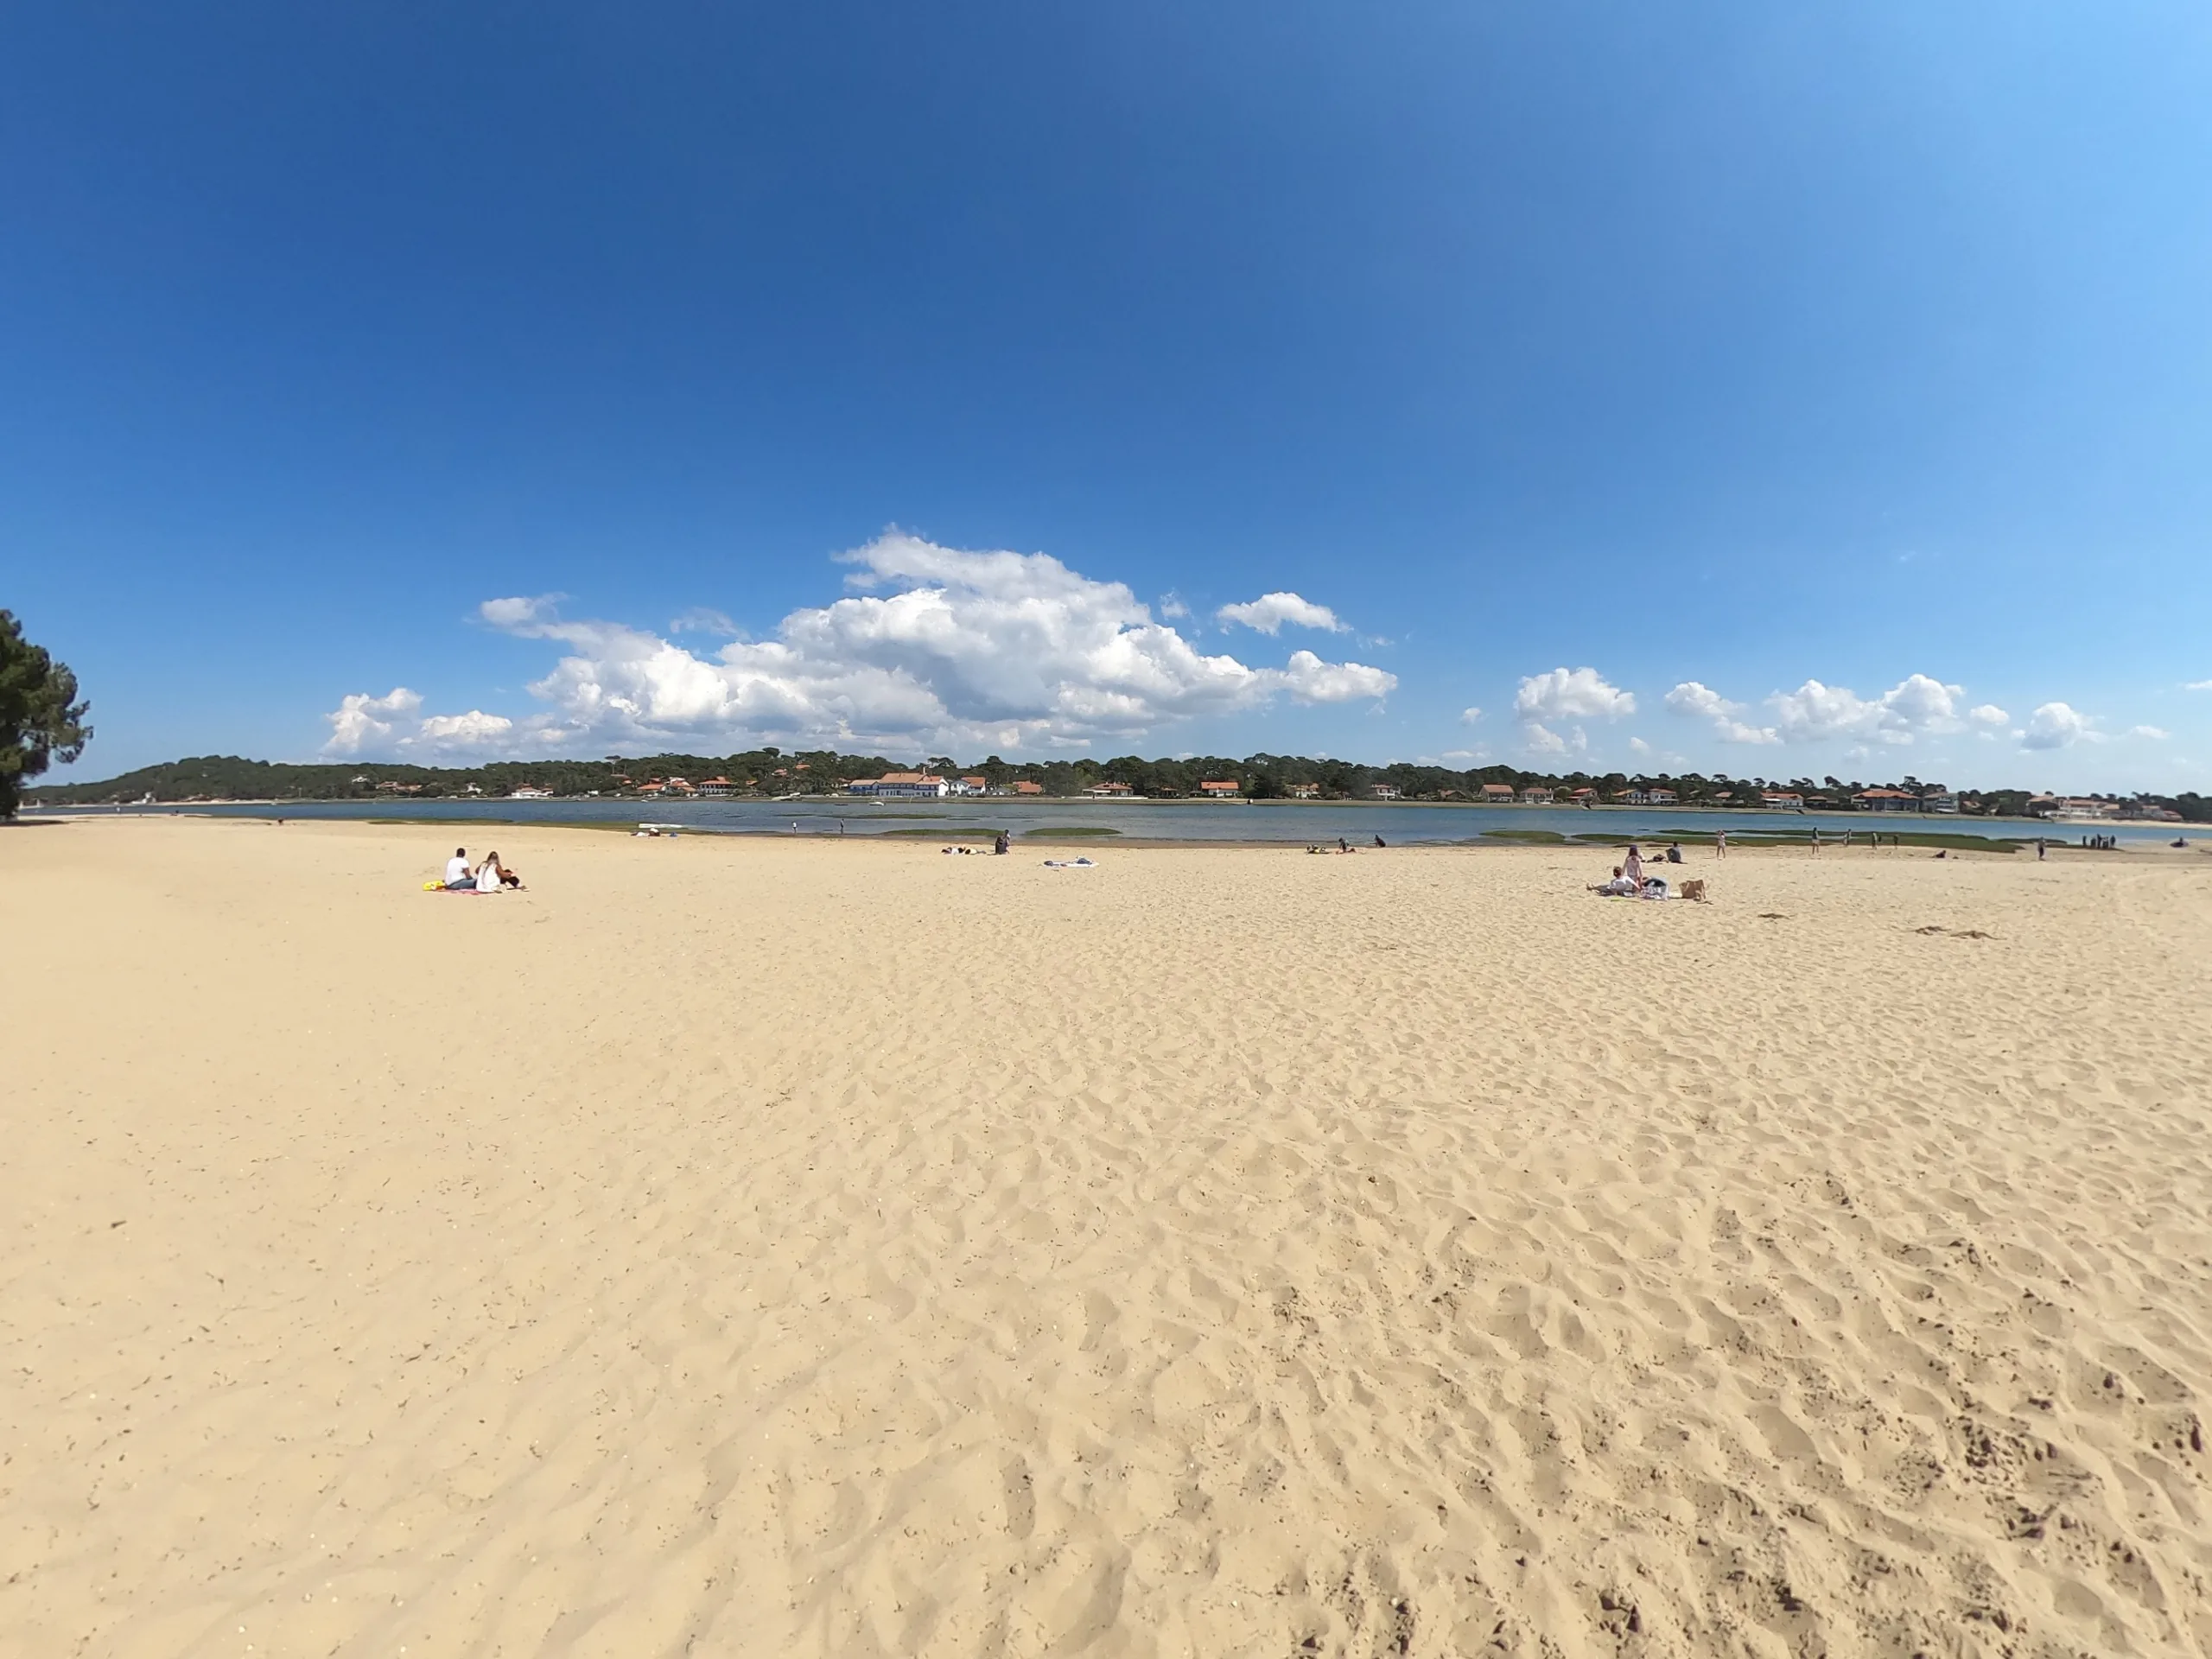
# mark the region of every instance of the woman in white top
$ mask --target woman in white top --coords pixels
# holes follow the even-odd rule
[[[476,890],[480,893],[497,893],[502,890],[501,867],[497,851],[491,851],[476,872],[475,880]]]
[[[1643,861],[1637,845],[1630,844],[1626,852],[1622,870],[1624,876],[1631,883],[1640,887],[1643,878]]]

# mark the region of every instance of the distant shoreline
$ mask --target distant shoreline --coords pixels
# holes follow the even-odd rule
[[[533,810],[499,812],[503,801],[469,804],[479,810],[410,813],[287,810],[309,803],[208,803],[157,807],[47,810],[26,822],[92,823],[175,819],[246,824],[353,825],[480,834],[493,830],[556,830],[632,836],[644,823],[656,824],[669,836],[741,840],[850,841],[925,847],[940,841],[973,846],[1002,830],[1023,849],[1077,850],[1227,848],[1334,850],[1341,839],[1354,851],[1375,851],[1369,830],[1352,831],[1340,822],[1306,830],[1275,817],[1274,827],[1295,833],[1226,836],[1158,834],[1150,826],[1020,823],[1031,814],[904,812],[836,814],[798,811],[795,826],[763,817],[734,823],[612,812],[585,817]],[[1826,830],[1821,844],[1840,853],[1847,849],[1841,830],[1818,824],[1797,828],[1795,813],[1765,811],[1732,824],[1631,829],[1484,826],[1465,836],[1431,836],[1400,828],[1384,841],[1386,849],[1501,849],[1603,853],[1637,842],[1656,849],[1671,841],[1702,853],[1726,833],[1733,851],[1811,850],[1815,830]],[[1883,815],[1884,822],[1855,823],[1849,849],[1856,852],[1876,840],[1899,849],[2007,856],[2032,849],[2039,838],[2058,851],[2080,851],[2075,837],[2035,821]],[[2169,826],[2137,823],[2108,850],[2165,851]],[[993,804],[1051,805],[1058,812],[1101,804],[1081,798],[1028,799]],[[1278,804],[1328,808],[1346,804],[1284,802]],[[1554,813],[1580,819],[1580,809],[1554,809]],[[524,810],[552,804],[513,803]]]
[[[887,800],[839,793],[781,797],[738,796],[645,798],[620,795],[573,795],[546,798],[479,797],[405,797],[366,798],[356,796],[253,798],[122,803],[22,804],[21,813],[54,816],[139,816],[226,808],[346,807],[361,809],[364,817],[394,808],[421,807],[531,810],[589,804],[598,806],[634,806],[642,810],[674,810],[714,804],[932,808],[1115,808],[1135,806],[1327,810],[1361,809],[1580,812],[1597,814],[1721,815],[1759,822],[1842,817],[1870,826],[1898,823],[2020,825],[2047,830],[2056,825],[2167,829],[2186,835],[2188,823],[2159,823],[2140,819],[2055,819],[1955,813],[1893,812],[1684,804],[1635,806],[1612,802],[1586,806],[1567,803],[1238,798],[1218,799],[1197,797],[983,795]]]

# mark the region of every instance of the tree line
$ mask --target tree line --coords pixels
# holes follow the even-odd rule
[[[275,763],[232,756],[190,757],[95,782],[43,786],[35,798],[51,805],[221,799],[352,800],[504,797],[524,786],[562,796],[628,797],[652,782],[726,780],[734,793],[765,798],[840,793],[848,783],[901,770],[982,778],[991,788],[1033,783],[1048,796],[1077,796],[1102,783],[1127,785],[1134,794],[1169,798],[1197,795],[1202,781],[1231,781],[1249,799],[1284,798],[1309,788],[1325,799],[1366,799],[1380,784],[1415,802],[1480,798],[1484,785],[1593,791],[1601,800],[1637,788],[1671,788],[1684,806],[1757,807],[1763,791],[1784,790],[1844,808],[1863,788],[1888,786],[1916,794],[1934,786],[1910,777],[1875,784],[1835,777],[1777,779],[1694,773],[1547,772],[1500,764],[1463,770],[1407,762],[1370,765],[1331,758],[1270,754],[1007,762],[995,754],[969,764],[942,754],[912,760],[767,747],[715,756],[672,753],[645,756],[490,762],[460,768],[376,762]],[[1981,813],[2003,816],[2024,815],[2031,791],[1994,788],[1959,792]],[[2192,822],[2212,822],[2212,798],[2186,794],[2126,798],[2171,809]]]

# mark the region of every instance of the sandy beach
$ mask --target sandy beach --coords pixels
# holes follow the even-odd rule
[[[1094,849],[1089,872],[899,845],[495,831],[531,891],[480,901],[426,893],[453,833],[432,828],[151,820],[0,830],[0,997],[8,1033],[0,1313],[0,1654],[13,1656],[912,1655],[2024,1656],[2212,1654],[2212,1535],[2204,1421],[2212,1377],[2212,858],[2170,855],[1692,855],[1713,905],[1598,900],[1601,852]]]

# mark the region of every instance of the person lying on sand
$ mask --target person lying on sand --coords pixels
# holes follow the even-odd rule
[[[1625,874],[1623,867],[1614,867],[1611,879],[1604,883],[1588,885],[1586,890],[1608,896],[1634,896],[1639,892],[1639,883],[1629,878]]]

